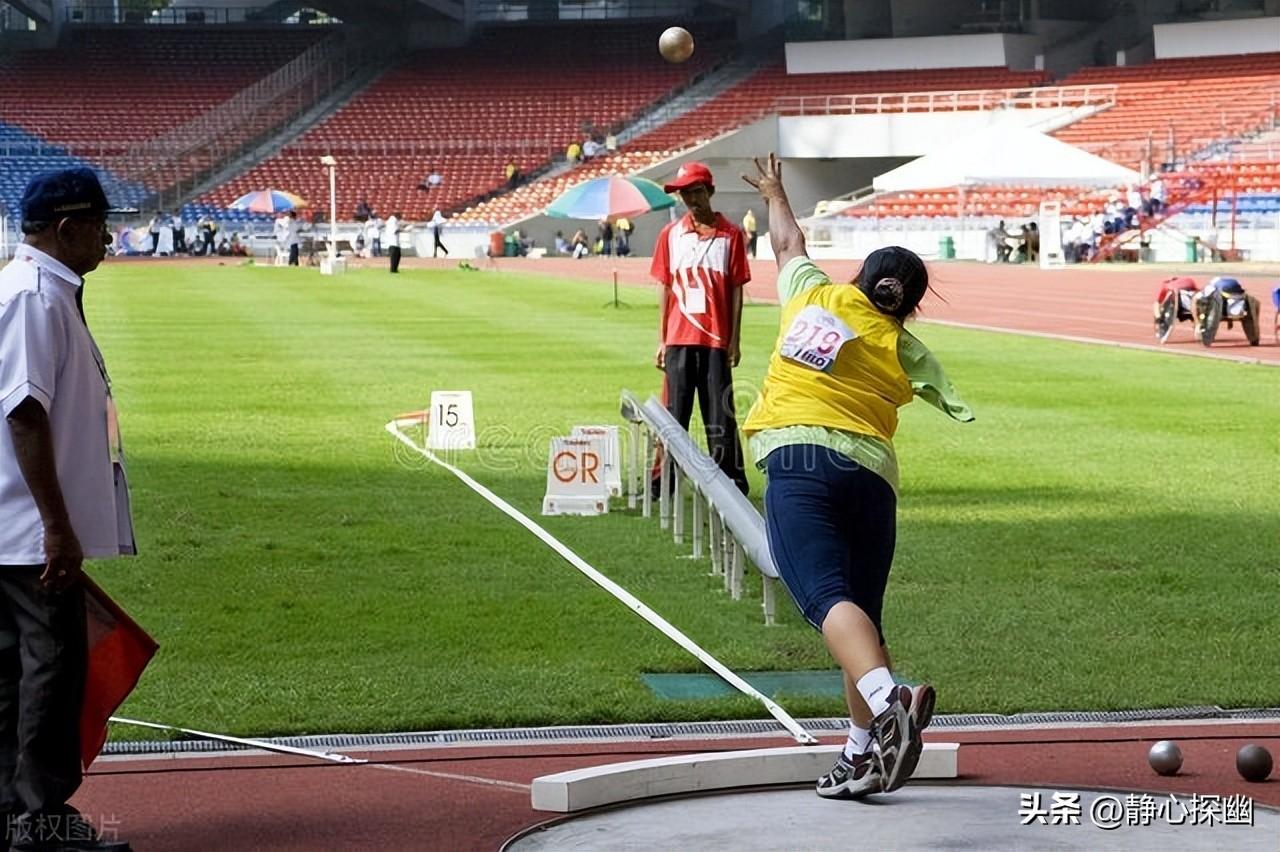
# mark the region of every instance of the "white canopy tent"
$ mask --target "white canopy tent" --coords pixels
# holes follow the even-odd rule
[[[990,126],[945,145],[937,150],[874,178],[873,187],[876,192],[888,192],[985,185],[1117,187],[1140,182],[1138,173],[1037,131],[1014,125],[999,124]]]

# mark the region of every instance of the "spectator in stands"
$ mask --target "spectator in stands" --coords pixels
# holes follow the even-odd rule
[[[441,251],[447,257],[449,253],[442,240],[442,233],[446,220],[441,210],[436,208],[429,223],[432,231],[433,241],[433,258],[438,256]]]
[[[615,248],[617,257],[624,257],[630,255],[630,234],[635,228],[628,218],[624,217],[620,217],[614,222],[615,242]]]
[[[420,189],[432,190],[442,185],[443,179],[442,175],[433,167],[424,180],[419,186]]]
[[[1126,217],[1118,193],[1112,193],[1108,200],[1104,209],[1104,223],[1103,234],[1109,234],[1122,233],[1126,226]]]
[[[583,151],[582,147],[577,141],[573,141],[566,147],[566,159],[569,164],[573,165],[582,161],[583,157]]]
[[[95,173],[87,167],[40,173],[28,181],[21,200],[22,242],[0,276],[0,391],[6,436],[0,447],[0,577],[4,640],[0,648],[0,766],[0,793],[6,806],[4,846],[15,850],[120,850],[129,844],[100,841],[97,830],[67,802],[82,783],[81,714],[85,704],[89,623],[101,628],[100,618],[87,618],[85,559],[108,559],[136,554],[123,457],[108,373],[87,326],[81,306],[86,277],[100,265],[111,237],[105,223],[111,208]]]
[[[612,154],[616,152],[618,148],[617,134],[618,128],[616,125],[610,128],[604,140],[604,146],[607,154]]]
[[[387,218],[383,230],[381,242],[386,251],[390,261],[390,271],[393,275],[398,273],[401,256],[401,249],[399,244],[401,231],[400,222],[401,217],[398,211]]]
[[[1151,216],[1159,216],[1165,205],[1165,186],[1161,177],[1156,173],[1151,180],[1149,186],[1146,215]]]
[[[556,255],[562,255],[569,254],[571,249],[570,245],[564,236],[563,231],[557,231],[555,235],[554,248]]]
[[[572,254],[575,259],[580,259],[587,256],[590,253],[587,235],[583,229],[578,229],[573,235],[571,248]]]
[[[362,197],[355,208],[354,217],[357,222],[364,222],[373,215],[373,211],[367,198]]]
[[[757,255],[757,244],[758,240],[757,223],[752,209],[748,208],[743,218],[742,225],[747,243],[747,250],[750,257],[754,259]]]
[[[593,138],[588,137],[582,144],[582,156],[584,160],[589,160],[593,159],[601,154],[603,150],[603,146]]]
[[[1009,260],[1012,248],[1008,241],[1009,237],[1004,220],[1000,220],[996,226],[987,232],[987,242],[988,252],[987,257],[992,258],[991,262],[1001,263]]]
[[[519,185],[522,178],[520,170],[513,160],[509,160],[504,167],[504,176],[508,189],[513,189]]]
[[[607,219],[602,219],[598,224],[597,240],[598,252],[605,256],[612,256],[614,231],[612,223]]]
[[[1127,189],[1126,196],[1126,206],[1123,212],[1126,228],[1138,227],[1139,214],[1146,208],[1140,188],[1137,184],[1130,184]]]
[[[1072,217],[1065,227],[1063,234],[1063,251],[1065,263],[1079,263],[1087,259],[1089,246],[1089,235],[1088,224],[1078,217]]]
[[[738,365],[743,289],[751,278],[743,232],[711,206],[715,188],[711,170],[702,163],[688,162],[680,166],[673,179],[664,186],[665,193],[677,192],[689,212],[678,220],[668,223],[657,237],[650,274],[659,284],[659,342],[654,365],[664,372],[666,406],[683,428],[688,428],[696,394],[705,427],[710,456],[745,495],[748,490],[733,401],[732,368]],[[655,475],[650,488],[660,488]]]
[[[365,244],[370,258],[383,256],[381,239],[384,222],[376,214],[371,211],[370,216],[365,223],[364,228]]]

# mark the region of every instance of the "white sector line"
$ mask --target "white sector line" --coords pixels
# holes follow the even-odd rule
[[[736,689],[760,702],[768,711],[801,744],[816,744],[817,740],[782,708],[716,659],[636,597],[589,564],[539,525],[457,467],[444,461],[398,430],[396,420],[386,424],[387,431],[411,449],[450,472],[494,506],[524,527],[586,576],[699,660]]]

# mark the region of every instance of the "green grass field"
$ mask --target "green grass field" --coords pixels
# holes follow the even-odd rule
[[[472,389],[482,447],[459,464],[532,517],[541,510],[547,439],[579,423],[616,422],[619,389],[656,390],[654,294],[625,290],[630,309],[611,310],[604,286],[492,273],[364,271],[334,280],[292,269],[118,265],[94,273],[85,300],[120,398],[142,556],[90,570],[163,645],[125,711],[140,718],[243,735],[764,716],[748,699],[671,703],[651,697],[639,674],[700,670],[700,665],[446,473],[405,456],[381,427],[397,412],[425,407],[431,389]],[[979,415],[976,424],[955,424],[921,403],[906,409],[898,442],[904,476],[897,557],[885,624],[900,669],[938,685],[942,712],[1125,708],[1195,704],[1278,705],[1280,519],[1277,508],[1280,369],[925,326],[919,327]],[[733,602],[651,522],[621,510],[603,518],[546,518],[545,527],[732,667],[747,671],[830,667],[819,639],[782,600],[780,626],[763,626],[755,581],[748,601]],[[762,376],[776,326],[776,307],[748,307],[739,380],[745,390]],[[781,697],[795,715],[841,714],[838,700]]]

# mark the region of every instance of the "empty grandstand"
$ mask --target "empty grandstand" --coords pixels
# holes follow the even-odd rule
[[[114,197],[142,211],[183,209],[188,223],[207,216],[249,229],[254,216],[229,205],[246,192],[272,187],[308,200],[306,218],[328,218],[330,173],[321,158],[335,162],[337,218],[351,224],[358,208],[423,221],[440,209],[455,229],[472,228],[476,245],[486,244],[488,230],[519,225],[537,242],[549,246],[555,226],[540,213],[559,192],[579,181],[608,172],[663,178],[680,158],[706,158],[731,177],[754,155],[776,149],[787,162],[815,245],[854,254],[888,234],[909,235],[915,247],[946,256],[939,240],[949,235],[961,256],[978,257],[995,221],[1036,218],[1042,201],[1057,202],[1066,227],[1111,216],[1110,207],[1148,207],[1156,190],[1160,215],[1134,215],[1093,239],[1095,256],[1182,253],[1188,243],[1228,226],[1247,249],[1264,250],[1262,215],[1280,209],[1280,144],[1275,97],[1280,90],[1280,24],[1259,1],[1201,10],[1170,3],[1122,10],[1091,3],[784,3],[588,0],[367,2],[103,3],[0,2],[0,70],[9,84],[0,95],[0,204],[12,211],[28,176],[43,167],[84,162],[103,170]],[[1003,123],[1033,129],[1137,171],[1141,186],[943,185],[900,192],[872,192],[873,177],[984,127]],[[668,65],[655,51],[656,34],[675,21],[695,31],[698,48],[688,64]],[[718,198],[727,215],[740,216],[750,201],[729,179]]]

